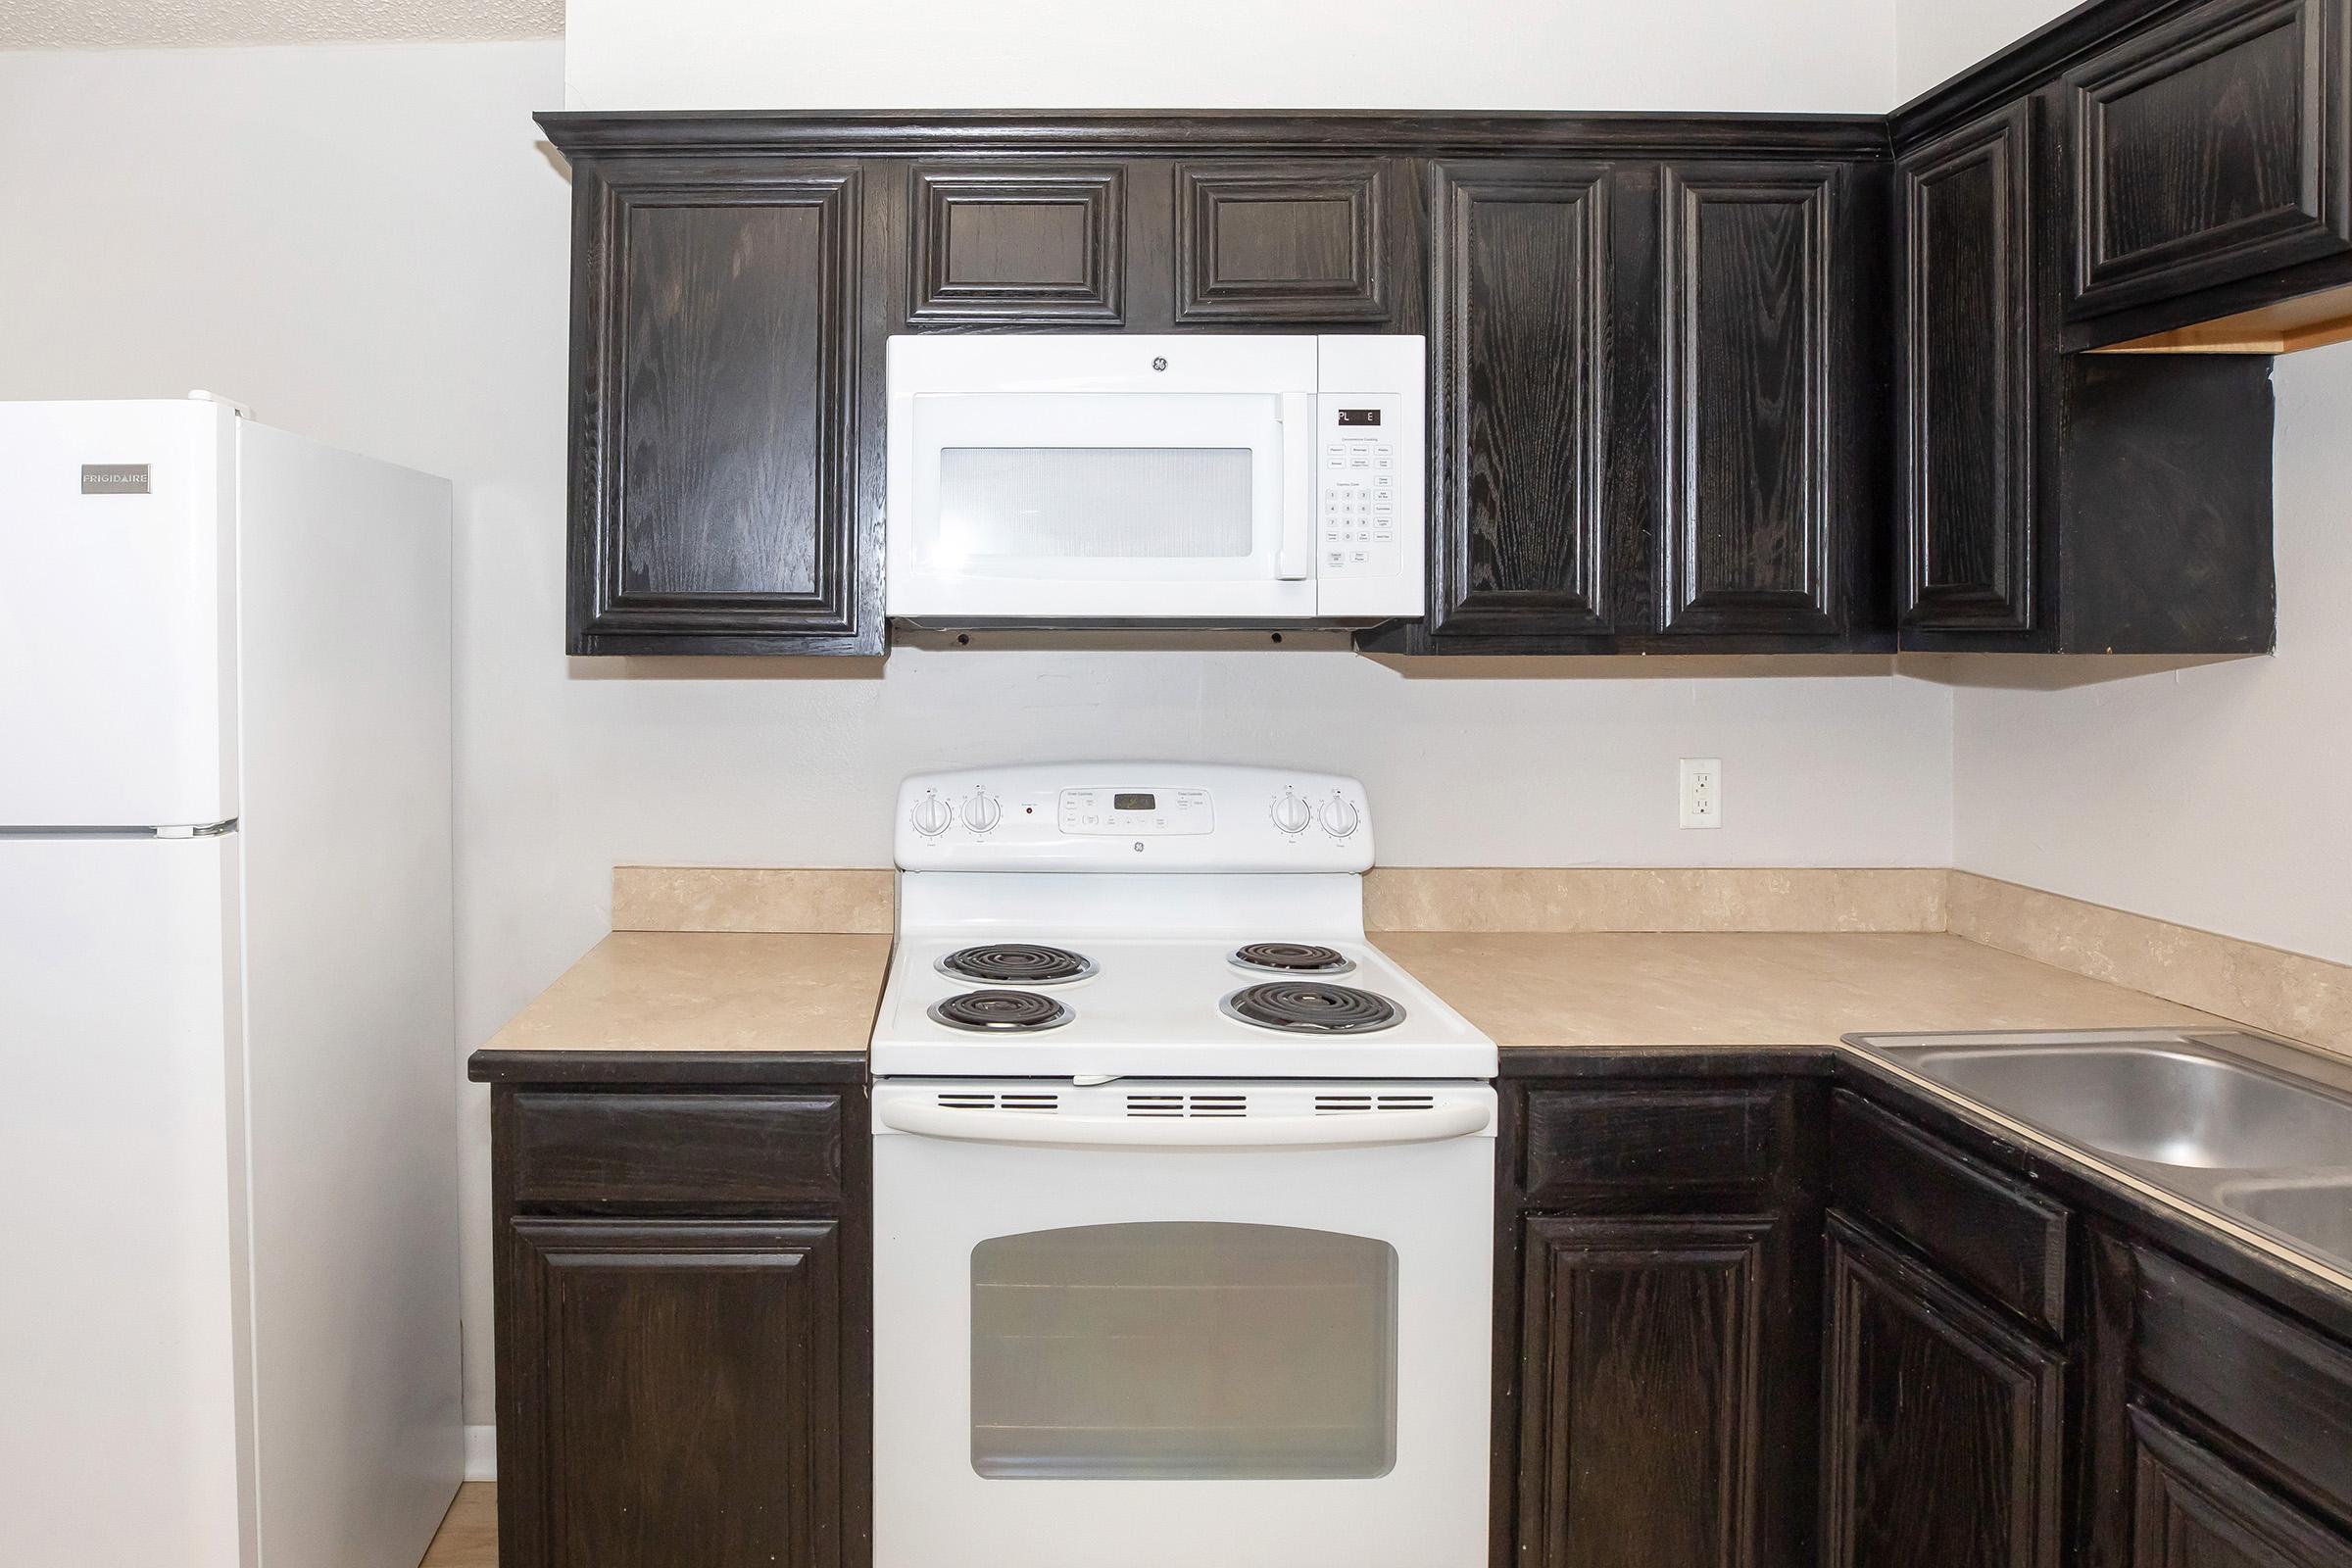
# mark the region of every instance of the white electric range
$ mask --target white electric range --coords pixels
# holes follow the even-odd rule
[[[1370,809],[1357,783],[1328,774],[1176,763],[1101,763],[985,769],[908,779],[899,796],[900,931],[874,1033],[875,1568],[1173,1567],[1210,1561],[1302,1568],[1407,1568],[1483,1559],[1487,1519],[1495,1047],[1364,939],[1360,876],[1374,854]]]

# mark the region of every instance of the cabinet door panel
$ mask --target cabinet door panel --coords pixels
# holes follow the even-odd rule
[[[1116,166],[1079,169],[1019,167],[922,167],[914,171],[909,324],[1090,325],[1108,330],[1121,324],[1126,209],[1124,172]]]
[[[1320,159],[1312,161],[1178,164],[1176,176],[1177,321],[1219,324],[1380,321],[1389,316],[1384,170],[1378,163]]]
[[[1620,1219],[1532,1218],[1526,1222],[1521,1470],[1518,1504],[1518,1562],[1531,1565],[1654,1565],[1658,1568],[1744,1568],[1765,1560],[1759,1512],[1764,1503],[1766,1279],[1774,1261],[1775,1221],[1769,1217],[1723,1219],[1667,1216]]]
[[[2059,1560],[2065,1367],[2062,1356],[1993,1315],[1925,1269],[1893,1253],[1840,1215],[1830,1223],[1824,1410],[1824,1561],[1834,1568],[2055,1568]]]
[[[2032,243],[2033,103],[2026,99],[1907,155],[1897,165],[1903,259],[1898,274],[1905,626],[1925,629],[2028,631],[2034,625],[2035,359]]]
[[[514,1407],[502,1411],[502,1529],[514,1560],[556,1568],[666,1568],[689,1561],[710,1568],[838,1568],[843,1560],[838,1227],[831,1223],[776,1224],[520,1219],[512,1222],[514,1350],[526,1350]]]
[[[574,354],[582,371],[575,403],[571,615],[573,652],[750,651],[742,639],[768,639],[772,651],[879,651],[878,583],[858,568],[872,548],[859,501],[859,173],[852,167],[644,163],[578,173],[580,280]]]
[[[1670,166],[1664,174],[1662,243],[1665,296],[1664,406],[1667,472],[1662,630],[1678,633],[1831,634],[1838,628],[1834,605],[1832,435],[1831,171],[1778,166]]]
[[[2303,1512],[2145,1410],[2132,1408],[2133,1502],[2132,1568],[2352,1568],[2352,1541]]]
[[[1433,490],[1431,632],[1592,636],[1611,631],[1603,497],[1604,423],[1608,401],[1609,175],[1605,166],[1526,161],[1446,164],[1433,169],[1435,327],[1432,377]]]
[[[2352,248],[2352,201],[2347,194],[2347,97],[2346,0],[2212,0],[2173,24],[2119,46],[2070,73],[2066,82],[2076,160],[2074,250],[2069,316],[2078,318],[2168,297]]]

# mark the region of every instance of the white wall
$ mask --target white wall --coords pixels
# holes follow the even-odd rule
[[[1893,0],[1892,9],[1896,39],[1895,101],[1909,101],[2073,9],[2074,0]]]
[[[449,475],[457,484],[460,536],[460,1049],[475,1047],[606,929],[609,867],[626,860],[881,865],[888,858],[885,791],[908,768],[1077,752],[1292,761],[1354,770],[1369,780],[1387,858],[1397,863],[1943,863],[1949,857],[1949,692],[1854,660],[1803,679],[1767,661],[1692,666],[1624,662],[1398,670],[1338,652],[902,652],[882,666],[862,662],[572,662],[561,653],[567,189],[527,117],[561,95],[561,47],[548,43],[0,56],[0,397],[172,395],[202,385],[250,401],[265,418]],[[486,1129],[480,1098],[468,1090],[466,1193],[472,1418],[489,1414]],[[1687,834],[1674,826],[1675,759],[1699,754],[1726,760],[1726,829]],[[1760,75],[1808,70],[1816,43],[1795,26]],[[1686,84],[1652,74],[1661,101]]]
[[[780,109],[864,107],[1054,107],[1690,110],[1882,112],[1888,107],[1895,35],[1889,0],[1475,0],[1434,8],[1423,0],[1195,0],[1184,6],[1122,6],[1096,0],[867,0],[847,4],[808,0],[568,0],[567,104],[582,109]]]

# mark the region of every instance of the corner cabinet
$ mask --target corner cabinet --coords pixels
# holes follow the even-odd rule
[[[1895,285],[1900,646],[1918,651],[2212,655],[2267,652],[2275,638],[2271,459],[2273,413],[2269,358],[2242,355],[2074,354],[2062,345],[2062,273],[2064,97],[2055,84],[1910,136],[1898,125],[1895,202],[1899,259]]]
[[[1825,1568],[2058,1568],[2060,1561],[2065,1365],[2063,1354],[2000,1319],[1933,1270],[1905,1258],[1848,1216],[1832,1215],[1823,1399]]]
[[[1902,624],[1909,629],[2027,631],[2034,625],[2035,542],[2034,466],[2039,374],[2035,359],[2034,241],[2034,105],[2020,101],[1900,157],[1894,175],[1903,260],[1894,288],[1900,344],[1899,452],[1902,530]]]

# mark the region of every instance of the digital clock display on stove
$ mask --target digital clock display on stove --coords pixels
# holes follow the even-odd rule
[[[1156,799],[1153,794],[1137,792],[1120,792],[1113,795],[1113,809],[1119,811],[1149,811],[1156,809]]]

